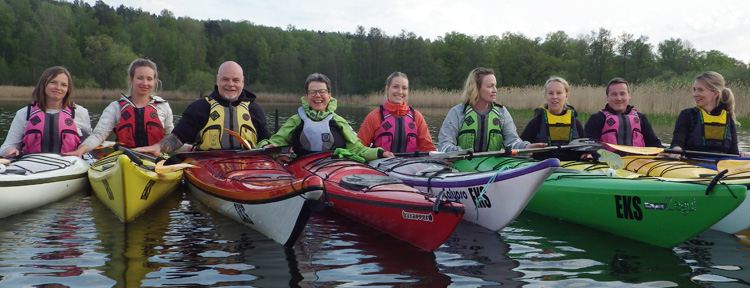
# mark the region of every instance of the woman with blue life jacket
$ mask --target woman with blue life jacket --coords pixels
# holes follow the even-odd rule
[[[364,146],[346,120],[335,113],[337,106],[337,100],[331,96],[331,83],[328,77],[319,73],[313,73],[307,77],[305,84],[305,94],[301,99],[302,106],[298,108],[297,113],[291,116],[277,132],[268,139],[259,142],[258,146],[266,148],[291,146],[297,157],[320,151],[334,150],[338,148],[344,148],[356,156],[363,158],[367,161],[386,157],[393,157],[393,153],[386,151],[381,148],[372,148]],[[281,161],[287,161],[287,159],[279,157]]]
[[[710,70],[695,77],[692,87],[695,106],[682,110],[676,121],[671,148],[678,150],[687,150],[733,154],[739,154],[743,157],[749,157],[750,153],[744,152],[739,152],[737,133],[735,125],[740,125],[735,120],[735,98],[733,92],[725,86],[725,80],[723,76]],[[680,154],[670,154],[667,156],[680,157]]]
[[[436,151],[426,122],[422,114],[407,104],[409,85],[407,76],[401,72],[394,72],[386,79],[385,94],[385,103],[369,113],[365,118],[357,134],[358,137],[365,146],[379,147],[395,153],[419,151],[423,152]]]
[[[523,141],[517,134],[515,125],[511,116],[505,107],[496,103],[497,81],[493,70],[479,67],[472,70],[466,81],[462,96],[462,103],[451,108],[442,125],[439,134],[439,152],[450,152],[473,148],[473,152],[496,151],[507,147],[514,149],[544,148],[548,143]]]
[[[128,70],[129,95],[121,95],[119,100],[111,102],[103,111],[91,136],[85,139],[75,152],[76,156],[86,153],[102,144],[113,131],[116,136],[116,141],[125,147],[130,148],[152,145],[158,142],[172,131],[174,126],[172,110],[166,100],[152,94],[159,83],[157,65],[150,60],[143,58],[138,58],[131,63]]]
[[[72,102],[73,87],[71,75],[65,68],[58,66],[45,69],[32,93],[32,103],[25,107],[18,110],[12,122],[0,151],[5,158],[14,157],[22,153],[60,153],[68,155],[77,148],[81,141],[91,133],[91,126],[88,111],[83,107]]]
[[[521,134],[520,139],[531,142],[539,142],[546,143],[550,146],[556,146],[567,145],[573,140],[584,137],[584,133],[583,126],[577,118],[578,114],[574,107],[568,104],[570,87],[566,79],[554,76],[546,81],[544,96],[547,104],[535,109],[535,116],[527,125]],[[552,158],[558,158],[561,160],[573,160],[592,157],[587,153],[579,153],[567,150],[557,150],[546,153],[536,153],[532,156],[537,159]]]
[[[605,91],[607,102],[605,108],[597,113],[592,114],[584,126],[584,133],[588,138],[598,139],[602,142],[614,144],[641,147],[662,147],[661,141],[656,135],[650,123],[644,114],[637,111],[629,102],[631,98],[630,85],[624,78],[614,78],[608,82]],[[613,149],[605,146],[606,150],[617,152]]]

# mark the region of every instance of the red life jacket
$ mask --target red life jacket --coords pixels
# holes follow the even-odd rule
[[[418,148],[417,139],[418,131],[416,124],[413,107],[410,107],[406,115],[402,117],[395,117],[382,106],[379,107],[381,114],[381,124],[379,129],[374,136],[374,147],[380,147],[387,151],[396,153],[405,152],[416,152]]]
[[[114,131],[117,137],[117,142],[128,148],[132,148],[152,145],[158,143],[164,136],[164,130],[163,125],[158,116],[156,106],[159,102],[153,102],[141,108],[136,108],[134,104],[126,97],[122,97],[118,102],[120,106],[120,111],[121,115],[119,122]]]
[[[605,123],[602,128],[600,140],[602,142],[639,147],[645,147],[645,141],[642,132],[640,119],[635,109],[631,109],[629,113],[623,114],[613,114],[609,111],[605,110],[599,112],[605,115]],[[610,151],[616,151],[606,146],[604,147]]]
[[[66,107],[60,111],[57,115],[45,113],[36,103],[31,103],[27,109],[27,125],[24,133],[22,153],[38,153],[42,152],[53,153],[63,153],[76,150],[81,142],[81,138],[78,132],[75,120],[75,110],[70,107]],[[49,118],[58,120],[56,121],[47,121]]]

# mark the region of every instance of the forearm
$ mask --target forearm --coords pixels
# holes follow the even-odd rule
[[[169,134],[160,141],[158,143],[161,152],[165,153],[169,153],[178,149],[182,147],[184,145],[183,144],[176,135],[172,134]]]

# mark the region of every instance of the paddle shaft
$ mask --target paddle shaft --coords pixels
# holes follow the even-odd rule
[[[692,155],[708,157],[727,158],[733,158],[740,157],[740,155],[736,154],[731,154],[711,152],[697,151],[672,149],[666,148],[662,150],[666,153],[681,154],[688,155]]]

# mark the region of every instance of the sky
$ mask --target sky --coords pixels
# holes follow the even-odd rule
[[[296,29],[335,32],[355,32],[358,25],[368,30],[377,27],[389,36],[397,36],[402,30],[434,40],[454,31],[472,36],[501,36],[504,32],[519,33],[529,38],[544,38],[549,33],[562,30],[571,38],[587,35],[602,28],[610,31],[613,38],[627,33],[636,37],[647,36],[655,51],[659,42],[673,38],[690,42],[697,51],[717,50],[744,63],[750,63],[750,0],[683,1],[637,0],[605,1],[568,0],[564,1],[534,0],[521,1],[495,0],[484,1],[464,0],[382,0],[370,1],[348,0],[327,0],[321,1],[299,0],[102,0],[108,5],[115,8],[124,5],[156,14],[167,8],[176,17],[188,17],[200,20],[215,20],[248,21],[258,25],[285,28],[292,24]],[[83,0],[91,5],[95,5],[96,0]]]

